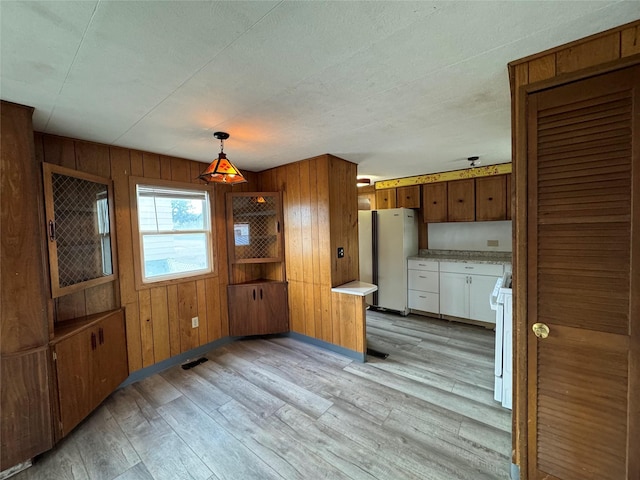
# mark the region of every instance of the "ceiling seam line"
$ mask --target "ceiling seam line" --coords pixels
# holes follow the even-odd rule
[[[244,36],[261,22],[286,0],[280,0],[279,2],[238,36],[226,45],[200,67],[196,70],[175,88],[141,117],[132,125],[120,135],[111,142],[115,143],[134,128],[143,120],[154,111],[176,92],[200,72],[214,61],[222,53]]]
[[[97,0],[93,10],[90,18],[83,32],[79,43],[73,58],[70,64],[64,79],[57,94],[51,110],[48,116],[45,124],[44,131],[46,132],[51,119],[55,111],[57,104],[59,98],[70,75],[72,69],[74,65],[80,50],[84,43],[88,30],[92,23],[101,0]]]

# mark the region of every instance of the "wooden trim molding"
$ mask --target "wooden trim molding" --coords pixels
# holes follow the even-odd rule
[[[491,165],[482,167],[429,174],[382,181],[374,183],[376,190],[440,182],[505,174],[512,173],[512,163],[505,163],[503,164]]]

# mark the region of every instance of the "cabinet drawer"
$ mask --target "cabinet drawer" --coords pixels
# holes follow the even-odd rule
[[[408,305],[410,309],[419,310],[432,313],[439,313],[439,295],[436,293],[432,293],[413,290],[408,290]]]
[[[440,272],[459,273],[481,275],[502,276],[504,267],[504,264],[486,264],[458,262],[440,262]]]
[[[414,270],[408,270],[408,289],[426,292],[430,292],[439,293],[439,276],[437,272]]]
[[[438,272],[439,268],[439,261],[437,260],[426,259],[422,260],[408,259],[408,269],[413,270],[418,270],[431,271]]]

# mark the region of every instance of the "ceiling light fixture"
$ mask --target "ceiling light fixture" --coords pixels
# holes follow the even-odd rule
[[[467,159],[470,163],[470,167],[473,168],[477,166],[481,163],[478,156],[472,156],[467,158]]]
[[[368,178],[357,178],[357,187],[361,187],[368,186],[371,184],[371,180]]]
[[[223,141],[229,138],[229,134],[225,132],[216,132],[212,135],[216,138],[220,140],[220,152],[217,159],[216,159],[208,166],[206,170],[201,173],[197,178],[209,183],[217,183],[230,184],[230,185],[247,182],[247,181],[238,168],[229,161],[223,151]]]

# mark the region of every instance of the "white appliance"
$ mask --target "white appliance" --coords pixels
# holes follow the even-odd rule
[[[418,225],[416,212],[410,209],[402,208],[365,211],[359,211],[359,254],[360,276],[361,281],[378,285],[378,291],[366,297],[367,303],[372,306],[397,311],[404,315],[408,315],[407,257],[418,255]]]
[[[496,311],[495,367],[494,399],[499,402],[504,408],[512,409],[512,389],[513,379],[512,374],[513,358],[512,343],[513,327],[512,304],[512,274],[508,272],[497,280],[490,299],[491,308]]]

